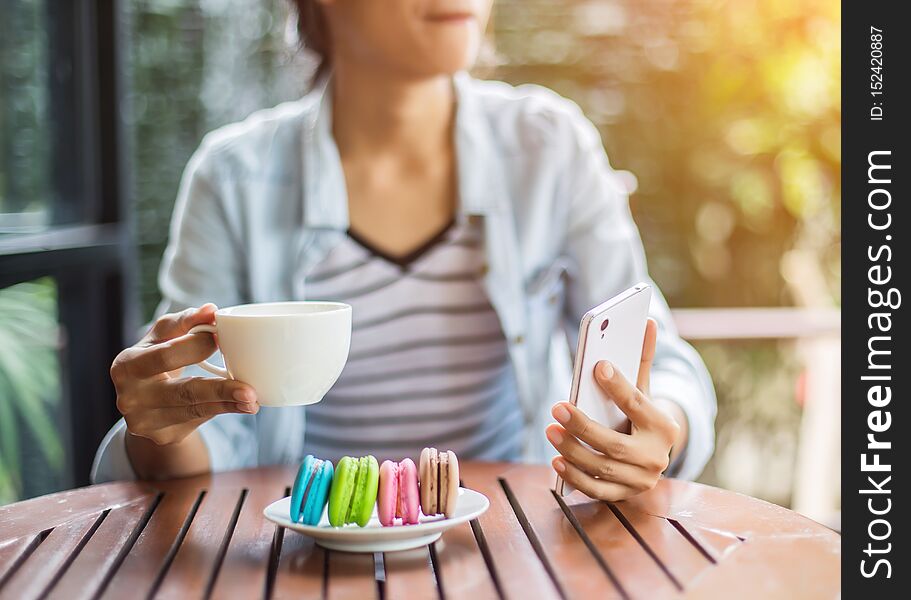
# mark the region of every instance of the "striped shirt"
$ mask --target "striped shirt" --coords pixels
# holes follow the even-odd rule
[[[458,221],[409,257],[400,261],[384,256],[350,232],[306,278],[309,299],[346,302],[352,306],[352,337],[348,363],[337,382],[322,401],[307,408],[306,451],[333,461],[346,454],[373,454],[379,458],[417,457],[423,447],[429,445],[452,450],[465,459],[519,460],[521,452],[522,420],[515,379],[500,322],[479,280],[484,258],[480,229],[468,222]]]

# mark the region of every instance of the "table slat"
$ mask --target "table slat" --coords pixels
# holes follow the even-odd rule
[[[439,594],[432,569],[428,546],[404,551],[384,553],[386,598],[404,598],[409,597],[425,599],[438,598]]]
[[[265,507],[284,496],[284,485],[279,481],[269,482],[263,481],[249,488],[230,543],[212,593],[212,598],[253,598],[261,596],[265,588],[270,551],[276,526],[262,516]]]
[[[0,590],[2,590],[3,583],[12,575],[11,570],[23,561],[26,555],[31,552],[39,541],[39,534],[32,534],[16,539],[12,539],[0,545]]]
[[[103,598],[121,598],[145,596],[155,581],[169,551],[199,495],[200,491],[197,487],[182,487],[166,491],[146,526],[103,594]]]
[[[827,528],[783,507],[741,494],[710,487],[702,484],[672,479],[661,479],[653,490],[631,498],[623,503],[642,512],[697,524],[698,526],[746,538],[759,535],[785,534],[808,528],[837,535]]]
[[[127,504],[140,499],[151,494],[149,488],[143,484],[119,482],[74,489],[39,497],[0,507],[0,542],[42,532],[62,524],[81,519],[91,515],[96,515],[103,510]]]
[[[791,536],[765,537],[749,540],[741,544],[714,568],[697,579],[687,591],[689,597],[708,600],[717,599],[722,600],[732,598],[731,590],[736,590],[737,600],[764,600],[770,598],[838,598],[840,594],[841,566],[840,557],[840,539],[835,536],[826,539],[808,532],[804,537]]]
[[[324,573],[326,561],[325,550],[315,544],[312,538],[305,536],[291,530],[284,529],[280,558],[276,574],[272,597],[273,599],[298,598],[322,598],[324,582]]]
[[[368,600],[378,598],[378,589],[375,574],[375,563],[373,555],[365,554],[353,554],[341,552],[329,551],[328,585],[327,596],[330,600],[342,600],[355,597],[359,600]]]
[[[679,585],[683,588],[713,564],[666,519],[637,511],[620,503],[614,506],[624,517],[665,568],[669,571]]]
[[[93,598],[109,574],[123,547],[129,540],[156,498],[147,497],[137,502],[111,510],[67,570],[63,577],[55,586],[48,598],[55,599]]]
[[[621,598],[622,594],[596,560],[564,513],[551,492],[551,480],[541,476],[540,470],[516,469],[506,474],[506,481],[536,534],[551,565],[567,596],[580,597]]]
[[[55,580],[61,569],[65,569],[87,535],[89,535],[103,513],[99,512],[93,514],[85,515],[71,522],[59,525],[53,529],[9,579],[2,589],[3,596],[10,598],[38,598]]]
[[[710,528],[702,527],[690,520],[679,516],[676,521],[689,533],[699,546],[717,562],[720,562],[727,555],[738,547],[741,541],[737,536],[731,533]]]
[[[462,477],[464,485],[486,495],[490,501],[490,507],[478,520],[493,559],[494,569],[502,586],[503,593],[508,599],[523,600],[530,598],[560,598],[557,590],[528,540],[505,495],[496,477],[514,467],[507,465],[478,465],[473,470],[462,469]],[[522,573],[517,578],[514,573]]]
[[[215,569],[220,567],[218,556],[242,493],[240,489],[233,488],[221,489],[211,489],[205,494],[184,540],[180,546],[158,592],[157,597],[168,598],[202,597]]]
[[[446,531],[434,547],[438,567],[437,578],[447,600],[456,600],[460,599],[473,600],[497,597],[497,592],[492,577],[469,524],[464,523]]]
[[[607,503],[591,500],[577,491],[564,499],[588,537],[598,550],[626,593],[633,598],[660,598],[676,595],[678,591],[654,561],[636,541],[611,510]]]

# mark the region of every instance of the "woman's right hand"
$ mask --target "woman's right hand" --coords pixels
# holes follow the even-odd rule
[[[187,334],[196,325],[213,323],[216,307],[212,304],[206,304],[198,308],[191,308],[178,313],[163,315],[137,344],[122,351],[113,362],[110,372],[117,394],[117,408],[124,417],[129,432],[161,446],[180,443],[211,417],[226,413],[255,414],[259,409],[254,388],[242,382],[217,378],[179,377],[183,368],[206,359],[217,349],[211,334]]]

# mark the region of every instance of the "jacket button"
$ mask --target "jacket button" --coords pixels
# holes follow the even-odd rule
[[[512,339],[512,343],[515,345],[520,345],[524,343],[524,336],[520,334],[518,335],[517,335]]]

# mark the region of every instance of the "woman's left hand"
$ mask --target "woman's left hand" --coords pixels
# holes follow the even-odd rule
[[[611,364],[603,360],[597,364],[594,373],[596,380],[605,393],[630,419],[629,433],[624,433],[594,421],[577,408],[566,402],[555,404],[551,412],[560,425],[551,424],[546,431],[549,440],[562,456],[553,459],[553,467],[566,482],[594,499],[609,501],[619,501],[653,488],[669,463],[671,450],[679,441],[681,428],[678,422],[648,398],[649,374],[655,350],[657,325],[651,318],[647,325],[637,383],[635,387]]]

